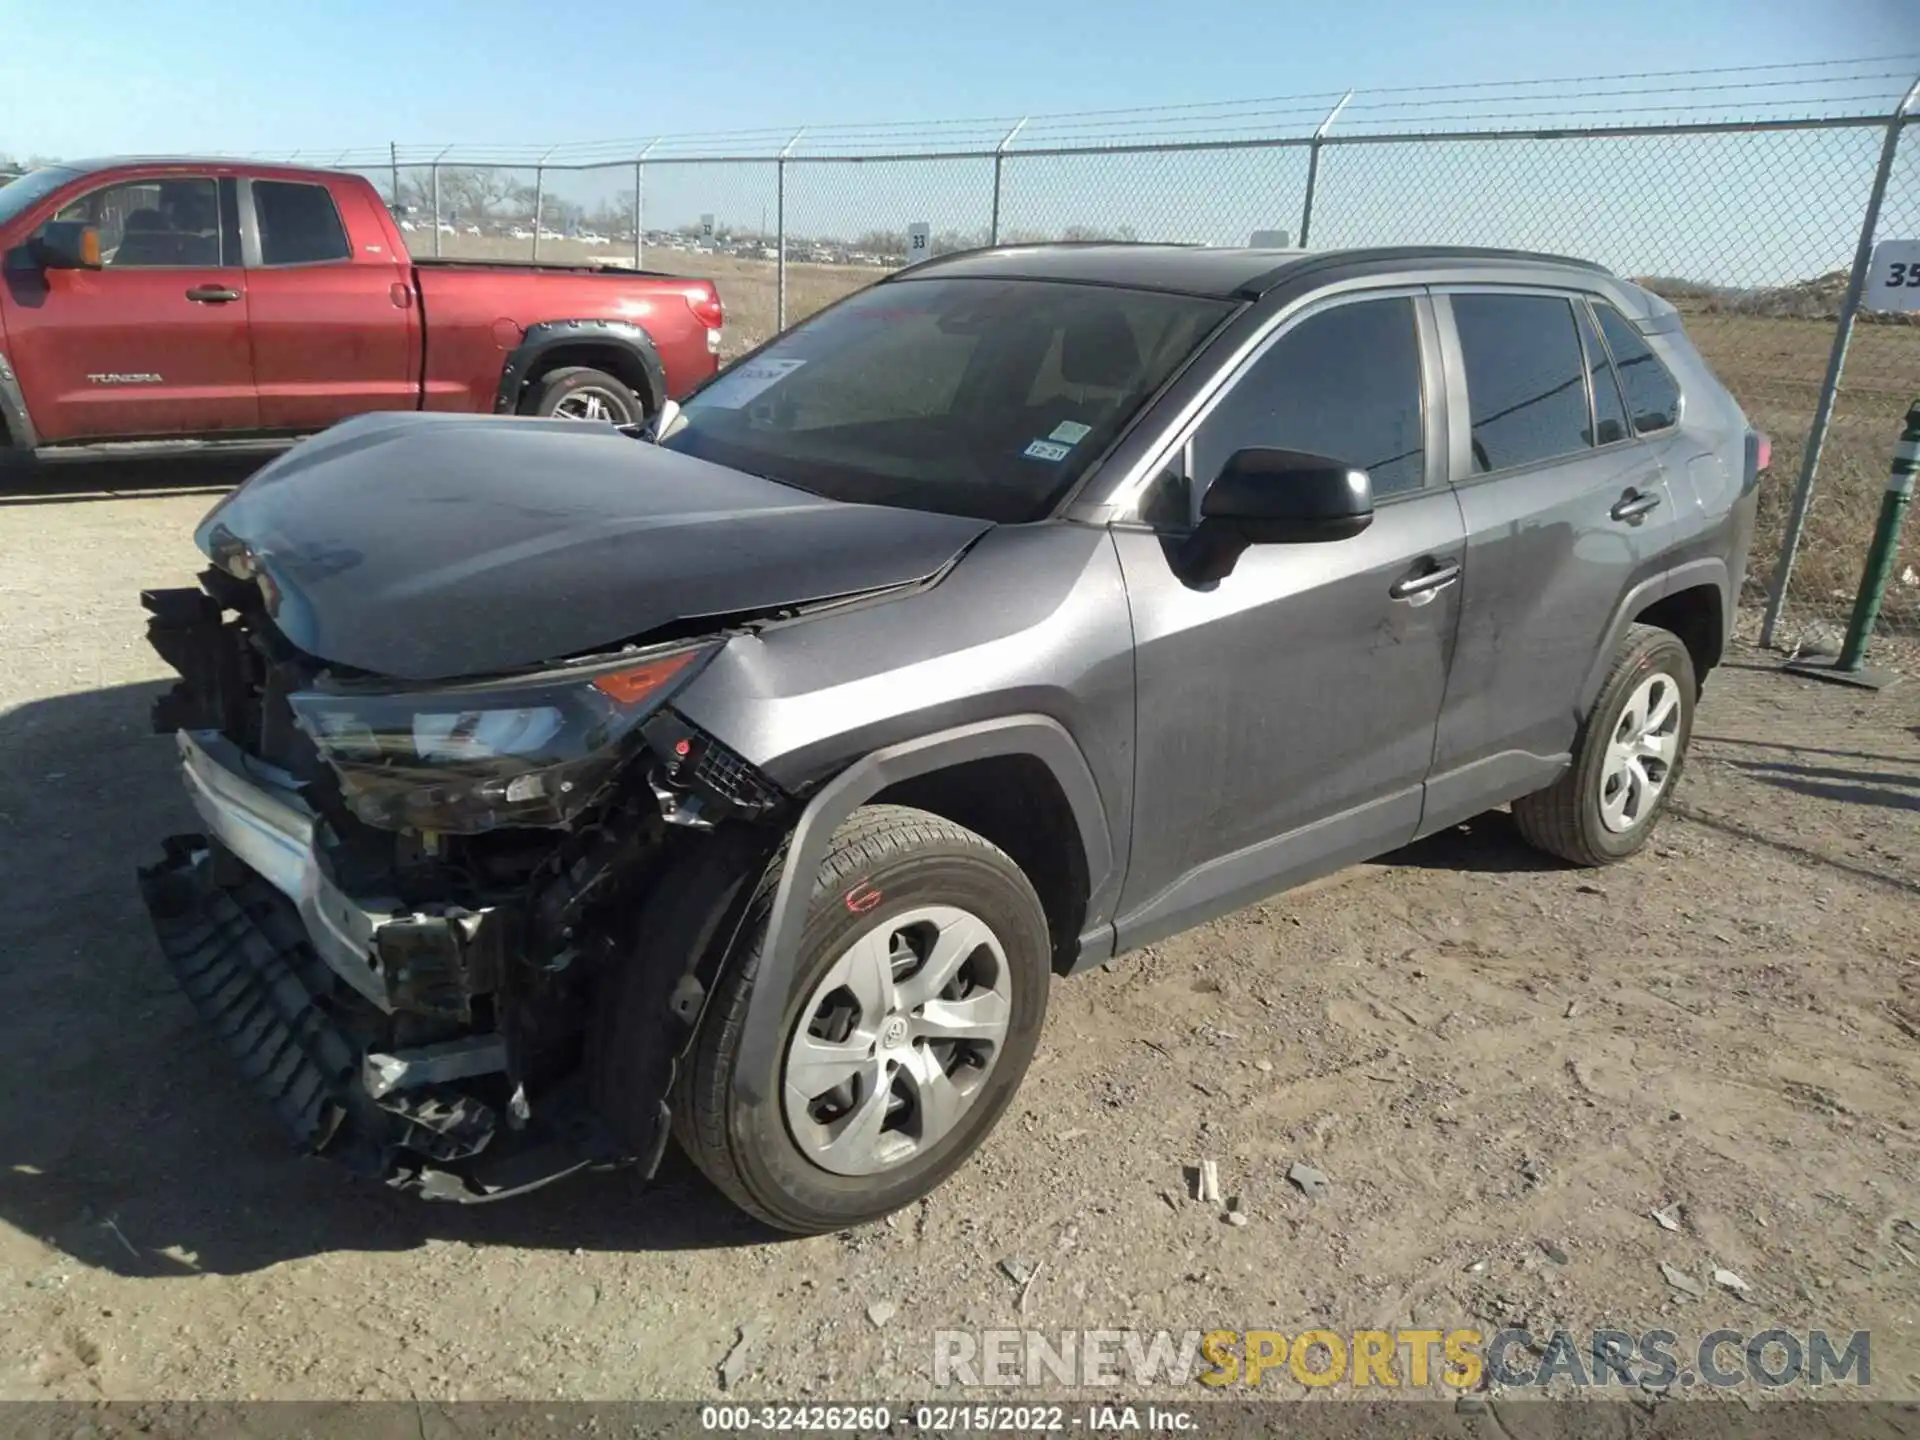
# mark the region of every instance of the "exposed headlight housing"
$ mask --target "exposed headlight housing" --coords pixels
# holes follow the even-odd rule
[[[710,641],[694,646],[636,652],[611,662],[418,692],[375,691],[346,687],[300,691],[288,697],[297,721],[338,775],[343,797],[357,818],[378,828],[472,834],[504,826],[558,826],[580,812],[640,743],[638,726],[698,671],[723,642]]]

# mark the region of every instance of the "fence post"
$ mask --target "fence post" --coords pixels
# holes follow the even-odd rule
[[[552,146],[540,158],[536,165],[536,181],[533,218],[532,259],[537,262],[540,252],[541,233],[543,226],[544,188],[544,167],[546,159],[552,154]]]
[[[1912,496],[1916,472],[1920,474],[1920,399],[1910,406],[1896,452],[1848,632],[1835,668],[1846,672],[1861,667],[1893,571],[1904,517]]]
[[[433,256],[438,259],[441,255],[441,230],[440,162],[448,150],[444,149],[435,158],[430,167],[431,197],[433,212]]]
[[[1804,451],[1802,467],[1793,493],[1786,530],[1771,581],[1759,639],[1761,648],[1772,648],[1784,608],[1791,573],[1800,543],[1862,293],[1866,281],[1881,208],[1910,107],[1920,94],[1918,78],[1890,117],[1866,207],[1846,291],[1840,307],[1830,357]]]
[[[1299,232],[1299,248],[1306,249],[1308,245],[1317,180],[1321,145],[1332,124],[1353,97],[1354,92],[1349,89],[1330,111],[1311,138],[1309,146],[1309,165]]]
[[[989,246],[997,246],[999,242],[1002,193],[1003,162],[1006,151],[1028,121],[1028,117],[1022,117],[1009,131],[996,148],[993,157],[993,186],[989,241]]]
[[[661,141],[661,137],[655,137],[641,152],[636,163],[636,179],[634,209],[634,262],[636,270],[644,268],[644,192],[646,159]]]
[[[803,128],[780,150],[776,163],[776,334],[786,329],[787,255],[785,216],[785,183],[787,158],[805,133]]]

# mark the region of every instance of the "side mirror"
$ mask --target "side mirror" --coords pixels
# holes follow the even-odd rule
[[[1201,507],[1202,524],[1230,532],[1248,544],[1324,542],[1349,538],[1362,532],[1374,518],[1371,484],[1367,471],[1324,456],[1291,450],[1252,448],[1234,452],[1204,495]]]
[[[97,228],[82,221],[48,221],[31,242],[31,251],[36,261],[45,269],[79,269],[96,270],[102,268],[100,236]]]

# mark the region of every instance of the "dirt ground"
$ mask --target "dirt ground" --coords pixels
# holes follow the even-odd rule
[[[1041,1057],[986,1150],[932,1199],[889,1224],[807,1241],[776,1239],[735,1217],[677,1157],[651,1189],[599,1175],[492,1208],[441,1208],[356,1187],[321,1163],[294,1159],[173,987],[149,935],[131,875],[191,814],[144,716],[164,672],[141,640],[140,586],[187,583],[197,564],[188,532],[227,475],[201,468],[125,468],[66,498],[60,481],[0,499],[0,987],[0,1399],[712,1397],[743,1326],[751,1333],[729,1395],[794,1399],[925,1394],[935,1328],[1483,1326],[1870,1330],[1875,1395],[1920,1399],[1920,672],[1879,695],[1790,678],[1744,649],[1711,683],[1675,815],[1638,861],[1598,874],[1561,869],[1524,849],[1501,814],[1422,843],[1304,896],[1277,899],[1078,979],[1056,981]],[[1191,1199],[1187,1168],[1211,1158],[1247,1224]],[[1309,1200],[1284,1178],[1295,1161],[1324,1171],[1331,1189]],[[1663,1261],[1705,1285],[1696,1299],[1663,1280]],[[1717,1266],[1748,1282],[1744,1298],[1706,1279]]]

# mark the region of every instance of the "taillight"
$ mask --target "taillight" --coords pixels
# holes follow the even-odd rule
[[[1763,472],[1769,468],[1771,459],[1771,439],[1765,432],[1756,431],[1756,469]]]
[[[714,287],[710,285],[701,285],[688,288],[684,293],[689,308],[698,322],[711,330],[721,329],[724,322],[724,307]]]

